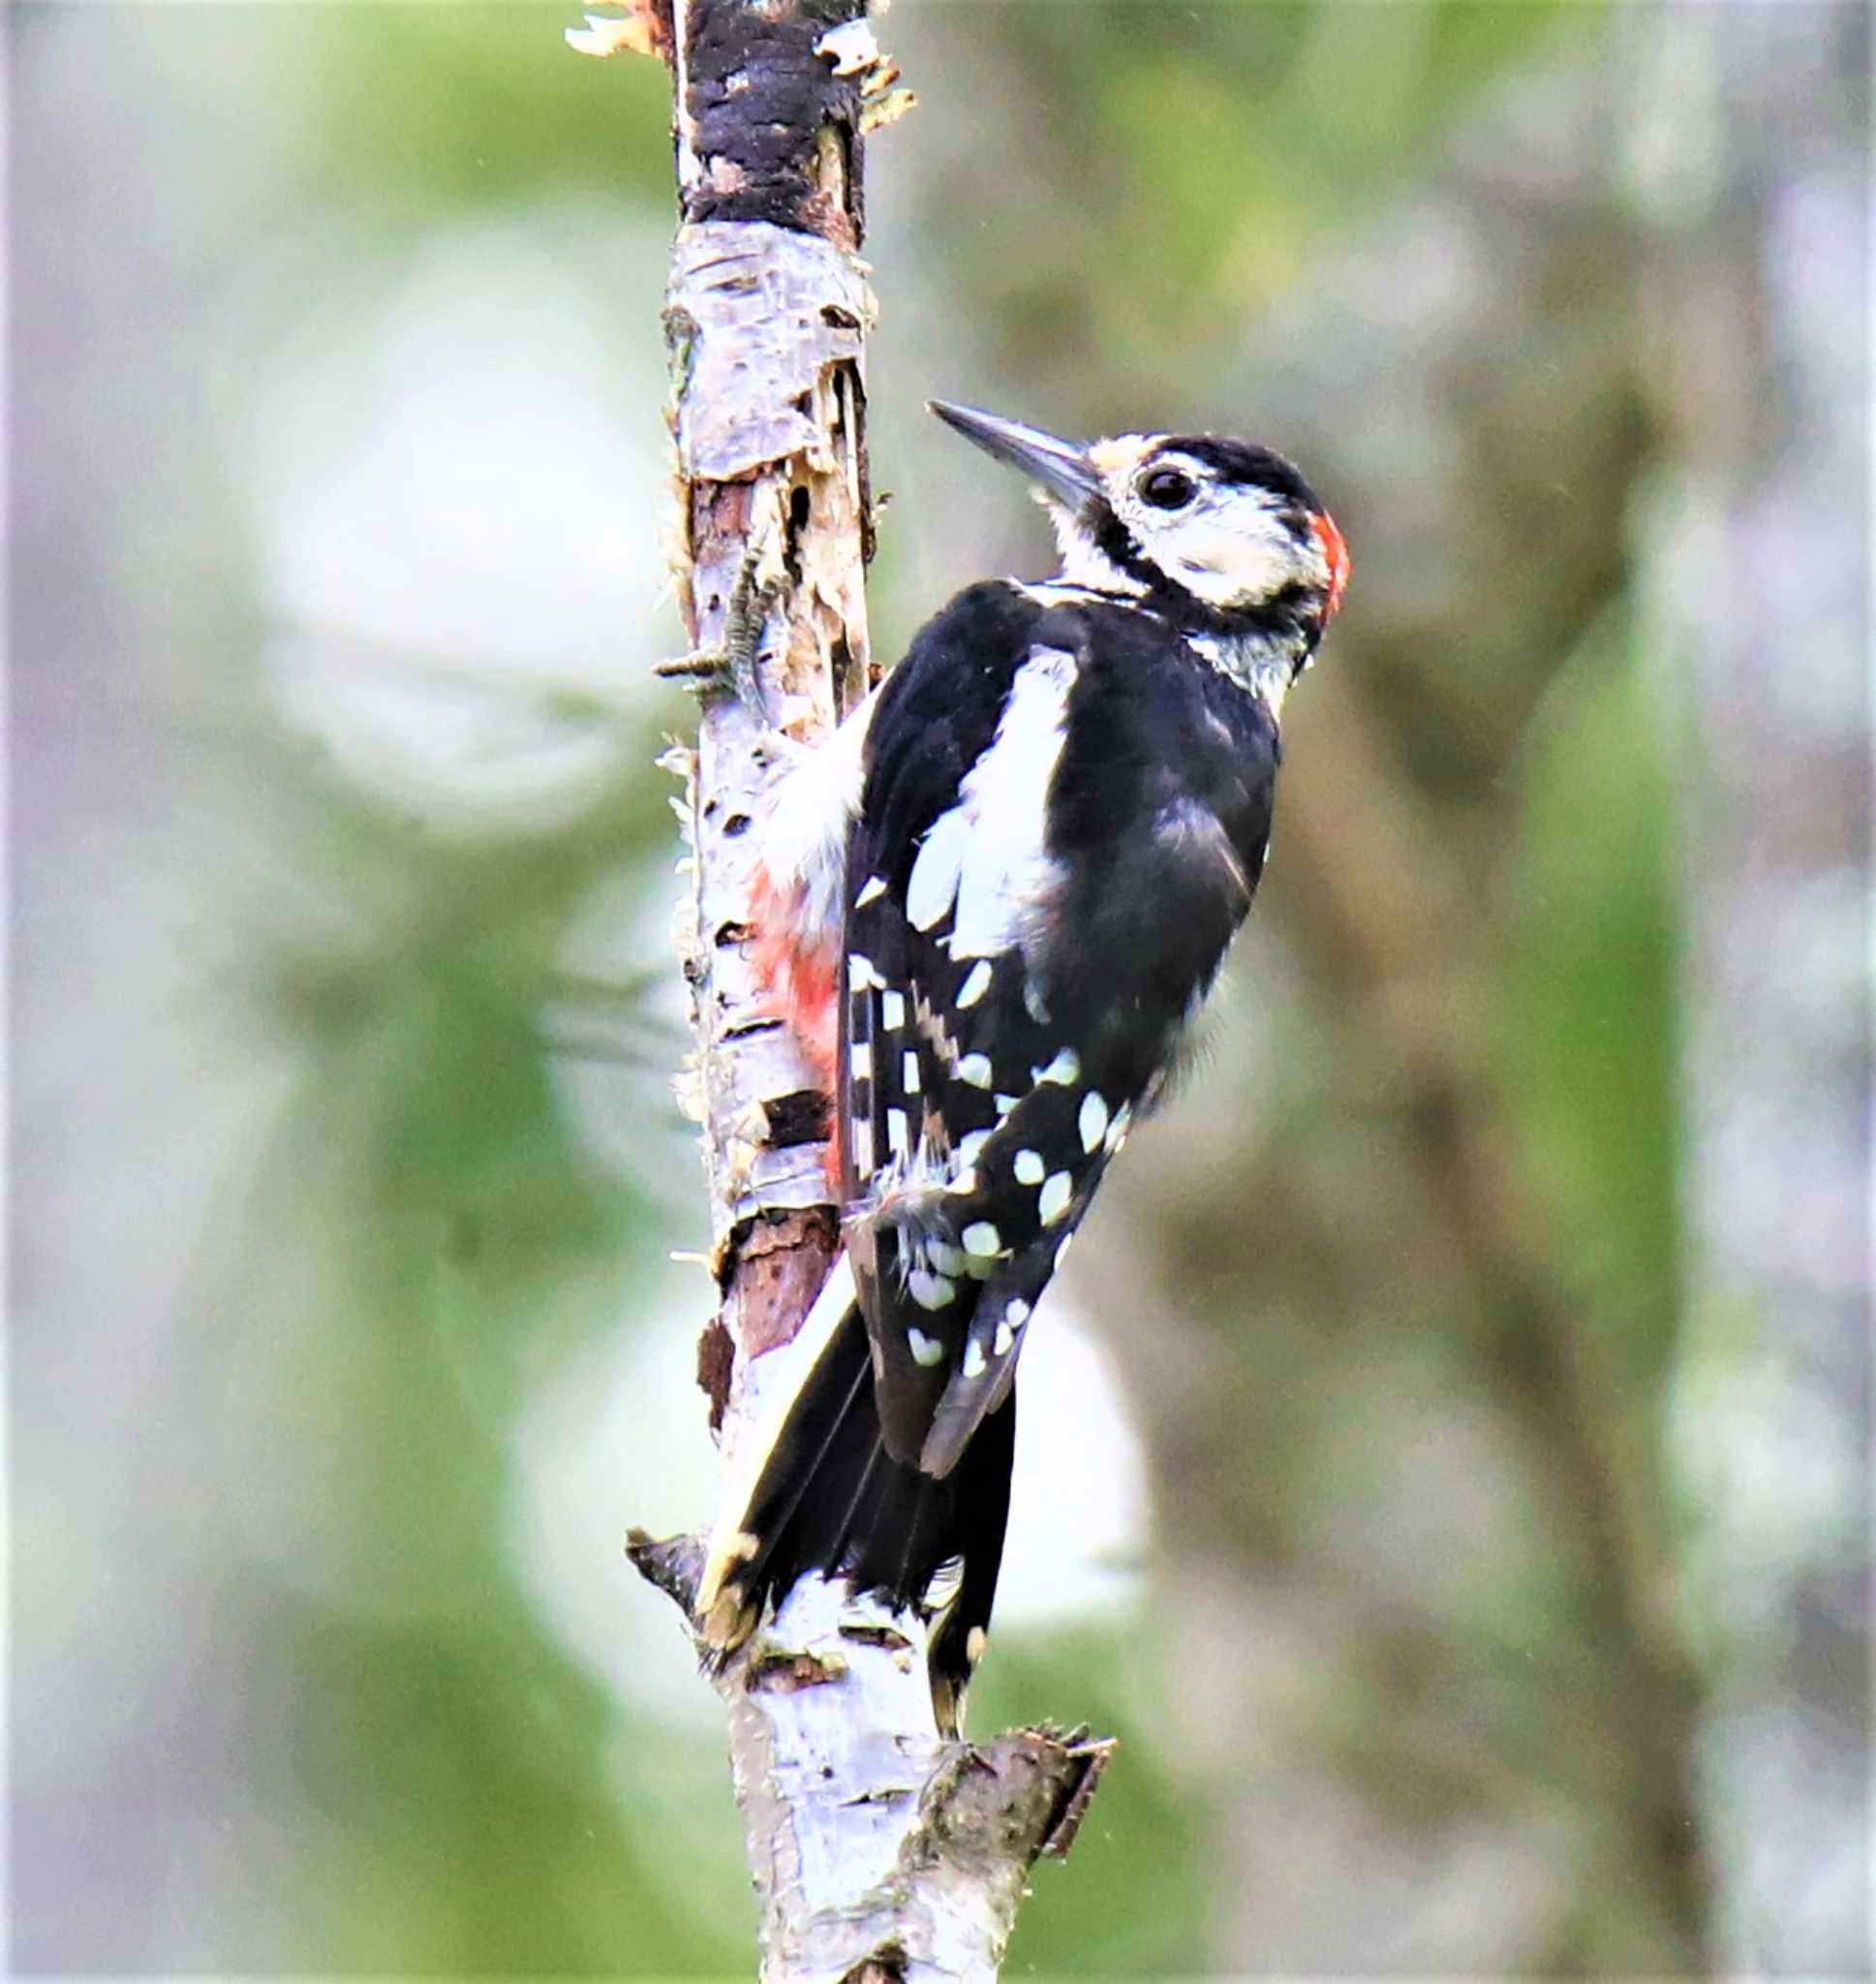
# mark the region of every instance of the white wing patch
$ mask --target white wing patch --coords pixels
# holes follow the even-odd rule
[[[907,885],[907,911],[913,927],[928,932],[955,909],[948,949],[955,960],[994,957],[1018,946],[1037,908],[1056,881],[1058,865],[1046,851],[1046,799],[1065,735],[1067,706],[1078,669],[1072,653],[1037,645],[1017,671],[992,743],[962,782],[960,804],[935,821],[914,862]]]
[[[930,932],[951,909],[956,897],[971,822],[966,808],[959,805],[938,818],[927,833],[908,877],[906,904],[907,920],[920,932]]]

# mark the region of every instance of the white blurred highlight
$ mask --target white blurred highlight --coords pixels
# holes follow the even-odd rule
[[[623,1560],[623,1534],[632,1524],[661,1534],[707,1525],[719,1472],[694,1380],[694,1339],[711,1307],[711,1284],[696,1266],[676,1266],[628,1298],[656,1309],[661,1321],[582,1352],[538,1387],[517,1423],[511,1536],[515,1562],[542,1617],[571,1654],[635,1709],[707,1725],[721,1720],[716,1698],[700,1681],[670,1602],[641,1584]],[[1145,1465],[1106,1355],[1081,1320],[1069,1290],[1056,1283],[1033,1322],[1021,1365],[1014,1504],[991,1642],[1003,1630],[1114,1614],[1132,1602],[1137,1584],[1125,1567],[1142,1550],[1148,1525]]]
[[[266,654],[278,704],[361,788],[434,824],[505,830],[576,811],[635,733],[620,721],[660,691],[647,666],[675,637],[675,614],[655,611],[665,574],[661,354],[647,333],[640,365],[620,362],[619,316],[628,296],[660,294],[664,238],[582,204],[433,233],[395,258],[321,266],[317,243],[301,247],[312,266],[257,275],[243,312],[255,379],[244,431],[230,437],[230,467],[247,482],[263,597],[280,623]]]

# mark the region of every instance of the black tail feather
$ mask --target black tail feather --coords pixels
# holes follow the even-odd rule
[[[843,1573],[855,1591],[877,1591],[897,1609],[925,1608],[935,1577],[945,1563],[962,1560],[961,1579],[932,1639],[932,1688],[942,1723],[955,1734],[969,1675],[983,1648],[1003,1548],[1014,1441],[1014,1394],[983,1423],[957,1467],[941,1481],[893,1458],[884,1447],[874,1391],[871,1354],[862,1319],[857,1309],[848,1312],[799,1388],[736,1525],[747,1544],[726,1584],[751,1624],[808,1572]]]
[[[958,1482],[960,1501],[955,1519],[959,1532],[974,1540],[964,1553],[961,1585],[931,1643],[930,1664],[940,1727],[961,1735],[965,1693],[984,1648],[1001,1564],[1009,1507],[1015,1439],[1015,1389],[1013,1383],[1001,1405],[983,1419],[949,1479]]]

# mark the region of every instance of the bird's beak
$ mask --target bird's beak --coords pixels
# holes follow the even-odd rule
[[[1102,495],[1101,478],[1083,449],[1032,427],[965,407],[934,399],[927,404],[934,415],[999,460],[1011,465],[1071,510],[1078,511]]]

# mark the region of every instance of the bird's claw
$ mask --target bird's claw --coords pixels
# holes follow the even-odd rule
[[[701,696],[727,694],[755,715],[767,730],[778,726],[761,676],[760,659],[769,607],[776,593],[772,583],[757,578],[759,553],[753,549],[744,562],[729,599],[723,624],[723,642],[721,648],[699,648],[685,655],[654,664],[654,673],[663,678],[685,680]]]

